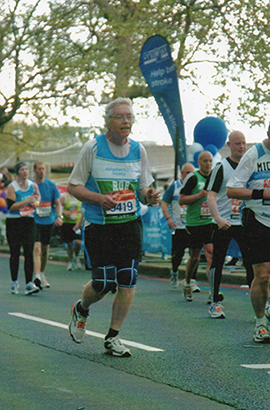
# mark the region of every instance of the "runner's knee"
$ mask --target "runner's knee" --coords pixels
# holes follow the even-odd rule
[[[116,276],[116,268],[113,266],[103,266],[105,267],[100,267],[92,269],[92,287],[95,292],[101,295],[104,295],[111,291],[113,291],[114,292],[116,288],[116,284],[115,280]]]
[[[117,282],[120,287],[124,287],[131,288],[136,286],[137,280],[137,274],[138,262],[134,260],[132,260],[132,262],[131,267],[129,267],[123,268],[118,270],[117,275]]]

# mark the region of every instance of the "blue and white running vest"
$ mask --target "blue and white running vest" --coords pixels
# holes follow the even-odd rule
[[[239,165],[234,172],[228,182],[227,186],[232,187],[246,187],[251,190],[256,189],[258,190],[263,189],[270,189],[270,150],[262,143],[257,143],[248,150],[242,157]],[[246,207],[252,209],[255,214],[255,218],[264,225],[270,227],[270,200],[266,199],[250,199],[243,201]]]
[[[110,150],[105,133],[95,137],[96,141],[97,152],[92,167],[90,176],[85,185],[86,188],[94,192],[104,194],[110,193],[115,200],[118,201],[118,205],[109,211],[105,211],[99,204],[83,203],[83,208],[86,210],[84,215],[87,222],[104,225],[105,224],[123,223],[135,220],[140,214],[140,204],[137,195],[138,182],[141,175],[141,156],[140,145],[137,141],[130,140],[131,144],[129,154],[123,158],[116,157]]]
[[[270,159],[269,152],[263,143],[258,143],[254,145],[253,152],[256,148],[256,158],[253,154],[254,162],[254,170],[246,184],[247,188],[252,189],[270,189]],[[245,201],[247,207],[252,209],[255,213],[257,220],[267,226],[270,226],[270,200],[255,200],[251,199]]]
[[[177,224],[176,229],[185,229],[185,219],[187,207],[186,205],[181,205],[180,207],[179,200],[180,191],[183,185],[182,182],[178,179],[173,182],[170,185],[166,190],[163,196],[162,200],[169,204],[170,206],[169,208],[171,212],[171,216],[175,223]]]
[[[28,184],[28,189],[26,190],[21,190],[20,186],[17,181],[15,181],[11,182],[14,188],[16,196],[16,198],[15,202],[20,202],[31,196],[34,192],[34,186],[32,181],[31,180],[27,180]],[[19,210],[12,211],[8,210],[7,218],[17,218],[26,216],[31,217],[33,217],[33,214],[35,210],[33,207],[28,204],[22,206]]]

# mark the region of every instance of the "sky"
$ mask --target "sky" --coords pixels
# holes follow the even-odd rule
[[[135,121],[132,132],[132,136],[135,140],[139,141],[156,143],[158,145],[172,145],[172,140],[162,116],[158,115],[158,107],[153,97],[147,100],[143,99],[136,99],[133,103],[133,107],[135,115]],[[208,103],[214,95],[214,91],[209,88],[209,83],[206,75],[204,81],[203,79],[201,85],[204,92],[204,96],[198,91],[190,90],[187,86],[183,86],[181,91],[181,82],[179,86],[181,103],[184,121],[185,136],[187,145],[192,145],[194,141],[193,131],[197,123],[202,119],[206,117],[206,107]],[[103,115],[104,111],[104,106],[97,105],[88,109],[77,109],[70,112],[68,117],[64,117],[59,114],[59,123],[63,123],[70,119],[75,113],[80,119],[79,124],[71,121],[70,125],[86,127],[92,126],[96,127],[104,125]],[[248,143],[253,143],[261,141],[266,137],[266,128],[257,126],[251,129],[248,124],[240,122],[236,115],[231,114],[229,122],[226,124],[228,131],[237,130],[242,131],[245,135]],[[1,75],[0,82],[4,88],[8,87],[8,80]],[[97,84],[92,87],[96,87],[97,97],[101,97],[102,85]],[[21,116],[15,116],[15,119],[22,119]]]
[[[193,131],[196,125],[199,121],[206,117],[207,106],[215,96],[219,95],[221,90],[224,91],[221,87],[209,85],[213,82],[213,72],[207,63],[201,66],[200,73],[201,78],[199,86],[202,93],[198,90],[194,90],[185,82],[179,81],[180,98],[181,102],[184,121],[185,136],[187,145],[192,145],[194,141]],[[143,99],[137,99],[133,101],[133,108],[135,115],[135,122],[133,126],[132,134],[133,138],[141,142],[144,141],[153,142],[159,145],[172,145],[172,140],[162,116],[158,114],[158,107],[153,96],[147,100]],[[239,130],[243,132],[248,143],[254,143],[262,141],[266,136],[266,128],[263,126],[258,126],[251,128],[248,123],[244,123],[240,121],[236,111],[236,107],[239,90],[231,83],[230,86],[230,103],[232,108],[232,112],[226,125],[230,133],[233,130]],[[104,106],[90,107],[90,110],[77,110],[77,114],[80,118],[82,127],[97,126],[103,126],[104,122],[103,118]],[[90,89],[95,91],[98,100],[101,99],[102,91],[102,81],[98,84],[91,84]]]
[[[183,114],[186,140],[187,144],[190,145],[194,142],[194,128],[199,121],[206,117],[206,107],[207,99],[200,95],[199,92],[189,92],[187,91],[181,94],[181,102]],[[151,119],[151,113],[149,119],[138,119],[138,120],[133,129],[134,135],[139,134],[140,138],[146,135],[144,140],[151,141],[155,141],[160,145],[171,145],[172,143],[171,138],[164,121],[162,117],[155,119]],[[248,124],[245,124],[237,120],[236,116],[231,115],[229,122],[226,122],[226,126],[229,131],[236,130],[240,130],[245,134],[247,142],[252,143],[262,141],[266,136],[266,129],[263,127],[255,127],[251,129]],[[153,101],[151,109],[153,113],[157,112],[157,104]]]
[[[212,74],[206,65],[201,72],[200,88],[203,92],[203,96],[198,90],[194,91],[189,88],[188,84],[179,82],[180,96],[184,121],[185,136],[187,145],[192,145],[194,141],[193,132],[196,125],[200,120],[206,117],[206,108],[208,103],[217,95],[218,89],[210,86]],[[143,99],[136,99],[133,103],[133,107],[136,119],[133,128],[132,136],[136,141],[152,142],[161,145],[172,145],[172,141],[169,133],[162,116],[158,116],[158,107],[153,97],[147,100]],[[70,111],[68,116],[64,117],[59,114],[59,123],[66,123],[74,114],[80,119],[79,124],[71,121],[69,125],[87,127],[93,126],[101,128],[104,124],[103,116],[104,110],[104,106],[97,105],[88,109],[78,109]],[[266,137],[266,127],[258,127],[250,128],[248,124],[240,121],[236,114],[231,114],[226,124],[228,131],[237,130],[242,131],[245,135],[248,143],[253,143],[261,141]],[[11,93],[13,81],[12,70],[7,69],[0,72],[0,90],[8,94],[9,88]],[[99,101],[101,98],[103,85],[100,81],[99,83],[91,84],[90,88],[94,90]],[[234,90],[232,84],[231,99],[231,106],[235,103],[238,90]],[[15,116],[15,120],[22,119],[21,116]],[[55,109],[52,114],[55,115]]]
[[[197,91],[191,90],[186,83],[179,81],[180,96],[183,114],[185,134],[187,145],[191,145],[194,141],[193,132],[196,125],[200,120],[206,117],[206,109],[207,103],[213,99],[218,90],[209,85],[213,80],[213,73],[209,64],[205,64],[200,65],[200,87],[204,95]],[[153,142],[159,145],[172,145],[171,137],[162,117],[157,115],[158,111],[157,105],[153,97],[147,100],[147,106],[142,99],[136,99],[133,105],[136,119],[133,128],[132,137],[139,141],[144,141]],[[95,106],[89,109],[75,110],[69,113],[69,117],[63,117],[59,114],[59,122],[63,123],[70,119],[75,113],[80,119],[79,124],[71,121],[70,125],[86,127],[95,126],[93,127],[103,126],[104,122],[103,117],[104,107]],[[248,124],[239,121],[236,115],[232,114],[229,118],[229,122],[226,125],[229,131],[236,130],[242,131],[245,135],[248,143],[253,143],[261,141],[266,137],[266,127],[258,127],[250,128]],[[0,73],[0,90],[6,92],[10,84],[14,82],[11,71],[8,68]],[[97,98],[101,100],[102,86],[102,82],[90,85],[97,92]],[[231,100],[231,105],[234,105],[238,91],[234,89],[232,83]],[[43,1],[39,4],[43,11],[47,1]],[[144,115],[147,110],[148,115]],[[22,117],[15,117],[15,119]]]
[[[161,145],[172,145],[172,140],[162,116],[158,116],[158,107],[153,97],[147,99],[147,105],[143,99],[138,99],[133,102],[133,109],[135,113],[135,121],[132,132],[132,137],[140,142],[145,141],[152,142]],[[206,107],[208,102],[213,98],[211,94],[202,96],[199,91],[192,91],[185,87],[184,91],[180,91],[180,96],[183,114],[186,141],[187,145],[192,145],[194,141],[193,131],[196,125],[200,120],[206,117]],[[229,122],[225,122],[229,131],[236,130],[242,131],[245,135],[248,143],[253,143],[261,141],[266,137],[266,127],[258,127],[250,128],[250,126],[240,121],[237,116],[232,114]],[[81,126],[88,127],[89,125],[102,126],[104,123],[103,117],[104,107],[91,107],[90,112],[86,110],[77,113],[81,119]],[[147,110],[148,115],[144,114]]]

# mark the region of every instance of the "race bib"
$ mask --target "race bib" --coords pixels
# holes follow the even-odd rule
[[[270,187],[270,179],[264,179],[263,184],[263,188],[265,189],[269,189]]]
[[[136,200],[134,192],[131,190],[120,190],[112,193],[112,198],[116,201],[118,201],[118,205],[117,205],[113,208],[107,211],[106,212],[107,215],[115,215],[132,214],[136,212],[137,208],[136,204]]]
[[[241,200],[237,199],[232,199],[231,202],[231,219],[239,219],[240,217],[240,212]]]
[[[270,187],[270,179],[265,179],[263,182],[263,188],[265,189],[269,189]],[[270,199],[263,199],[262,201],[262,205],[269,206],[270,204]]]
[[[75,208],[71,208],[70,210],[71,212],[69,217],[67,218],[73,221],[75,221],[78,217],[78,209],[74,207]]]
[[[211,219],[212,217],[207,201],[202,201],[201,204],[201,213],[200,218],[203,219]]]
[[[47,202],[41,202],[39,206],[39,207],[36,208],[36,212],[39,217],[45,217],[50,216],[51,212],[51,202],[49,201],[45,201]]]
[[[33,214],[34,212],[34,208],[29,205],[24,205],[26,206],[22,206],[19,210],[20,215],[23,216],[29,216]]]

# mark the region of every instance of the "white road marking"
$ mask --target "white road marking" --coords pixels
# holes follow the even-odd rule
[[[270,364],[242,364],[241,366],[246,368],[257,369],[270,369]]]
[[[261,345],[258,344],[256,345],[243,345],[243,347],[248,348],[262,348],[266,345],[260,344]]]
[[[15,316],[21,318],[29,320],[34,321],[52,326],[65,329],[68,329],[68,325],[63,324],[58,322],[56,322],[33,316],[24,314],[19,312],[9,312],[9,315]],[[148,351],[157,352],[163,351],[165,350],[149,346],[135,342],[131,341],[125,340],[121,338],[121,340],[124,344],[140,349]],[[86,334],[95,337],[104,339],[105,335],[99,333],[86,330]]]

